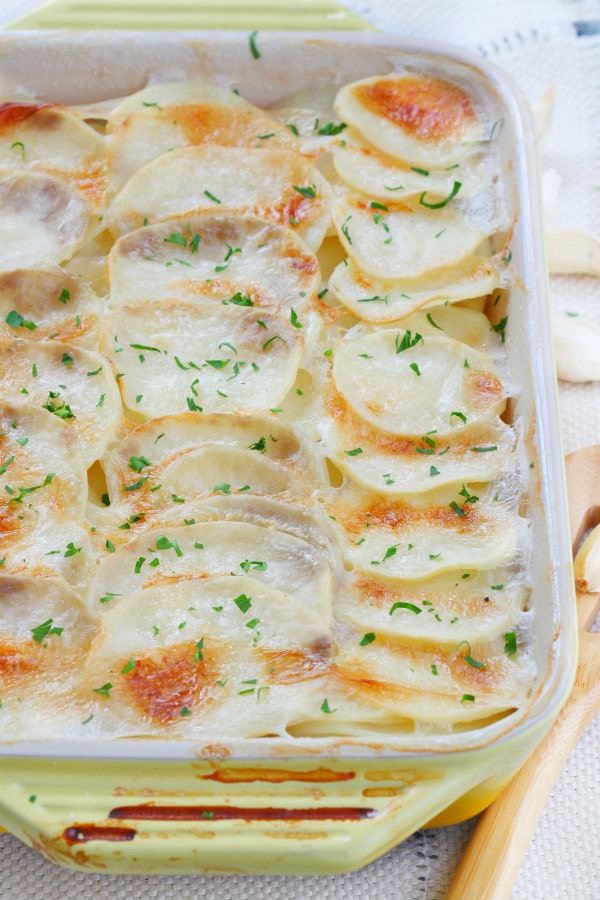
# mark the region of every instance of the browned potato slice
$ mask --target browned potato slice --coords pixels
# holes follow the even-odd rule
[[[125,99],[109,116],[109,124],[112,128],[109,153],[111,189],[118,190],[142,166],[166,152],[177,148],[207,144],[234,147],[255,147],[296,149],[299,143],[292,131],[267,112],[260,109],[225,87],[198,80],[153,85]]]
[[[337,95],[335,109],[342,120],[354,126],[367,140],[387,154],[416,166],[443,168],[457,163],[472,147],[473,143],[486,139],[486,125],[479,110],[476,98],[459,84],[424,74],[407,73],[372,77],[344,86]]]
[[[210,214],[182,219],[170,219],[162,223],[137,230],[118,239],[109,255],[110,290],[111,304],[119,306],[152,300],[214,297],[216,301],[228,300],[237,305],[255,306],[272,305],[299,310],[320,286],[319,264],[302,240],[289,229],[254,216]]]
[[[314,165],[299,154],[289,151],[205,145],[168,152],[144,166],[125,185],[113,202],[110,219],[111,226],[118,235],[143,226],[175,217],[186,219],[203,210],[252,214],[289,227],[302,238],[313,252],[319,247],[329,225],[331,189]]]
[[[84,674],[91,699],[95,688],[110,683],[110,703],[98,697],[94,715],[110,733],[184,736],[223,736],[251,737],[265,734],[284,734],[288,725],[302,719],[307,699],[319,689],[319,681],[329,669],[332,645],[327,624],[320,616],[277,589],[243,575],[181,581],[177,584],[150,587],[122,598],[103,616],[103,626],[86,661]]]
[[[73,110],[60,105],[39,103],[5,103],[0,106],[0,167],[24,167],[62,178],[83,194],[92,205],[96,207],[102,204],[106,183],[106,156],[104,139]]]
[[[49,735],[67,737],[86,733],[82,723],[89,715],[78,691],[82,660],[88,652],[95,625],[77,595],[62,578],[41,579],[25,576],[0,576],[0,641],[3,655],[11,659],[11,665],[3,665],[0,677],[0,687],[4,733],[18,739],[46,739]]]
[[[20,269],[0,274],[0,339],[8,339],[17,336],[35,340],[52,339],[93,349],[96,345],[99,325],[105,305],[83,280],[63,269],[57,267],[44,269]]]

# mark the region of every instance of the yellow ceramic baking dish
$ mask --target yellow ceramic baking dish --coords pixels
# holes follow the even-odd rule
[[[576,655],[576,627],[561,449],[548,317],[535,143],[528,109],[505,75],[468,54],[428,42],[378,35],[261,33],[262,66],[248,64],[248,34],[224,33],[7,33],[0,38],[0,92],[68,103],[89,103],[138,90],[152,78],[224,77],[243,83],[245,96],[263,106],[302,89],[388,71],[408,55],[458,67],[466,78],[485,84],[502,108],[505,138],[511,142],[511,163],[519,211],[511,239],[512,261],[516,274],[508,303],[512,326],[507,336],[507,355],[512,374],[521,387],[512,412],[527,424],[522,441],[530,463],[527,510],[534,551],[530,554],[531,602],[536,621],[534,650],[539,676],[527,709],[476,730],[420,738],[366,737],[202,741],[128,740],[95,742],[17,741],[0,744],[0,823],[22,840],[59,864],[86,870],[127,873],[332,873],[357,868],[380,856],[420,827],[453,823],[472,816],[489,804],[547,731],[569,692]]]

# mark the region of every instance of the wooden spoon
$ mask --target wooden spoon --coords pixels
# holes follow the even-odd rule
[[[578,661],[573,689],[566,703],[550,731],[502,793],[482,815],[452,881],[446,900],[505,900],[509,898],[523,858],[547,799],[569,754],[585,729],[600,708],[600,635],[589,632],[600,606],[600,593],[578,593],[579,646]],[[570,454],[566,459],[566,466],[571,532],[576,550],[585,531],[600,522],[600,446],[595,446]]]

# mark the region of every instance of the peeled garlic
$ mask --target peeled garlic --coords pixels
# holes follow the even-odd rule
[[[574,567],[575,582],[577,590],[584,592],[600,592],[600,525],[597,525],[590,533],[582,545],[575,558]]]
[[[554,106],[556,93],[554,85],[550,85],[542,97],[537,102],[533,104],[532,109],[535,131],[538,140],[541,144],[549,132]]]
[[[563,317],[553,317],[553,333],[555,357],[557,376],[559,380],[571,382],[583,382],[600,380],[600,328],[590,321],[578,316],[573,318]]]
[[[545,240],[547,262],[550,274],[586,274],[600,277],[600,241],[593,235],[584,231],[551,231],[546,233]]]

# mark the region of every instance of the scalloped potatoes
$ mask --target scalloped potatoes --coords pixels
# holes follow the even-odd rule
[[[39,737],[36,717],[62,666],[65,681],[52,734],[181,739],[408,735],[481,727],[522,707],[536,675],[528,645],[527,521],[523,505],[523,434],[512,420],[505,348],[510,267],[505,245],[513,217],[502,152],[495,142],[487,101],[457,82],[409,69],[300,95],[264,111],[225,87],[199,80],[151,85],[113,104],[103,134],[91,129],[73,109],[19,104],[3,124],[13,146],[0,148],[4,243],[0,280],[3,404],[0,435],[1,517],[0,631],[16,673],[3,675],[4,712],[12,735]]]

